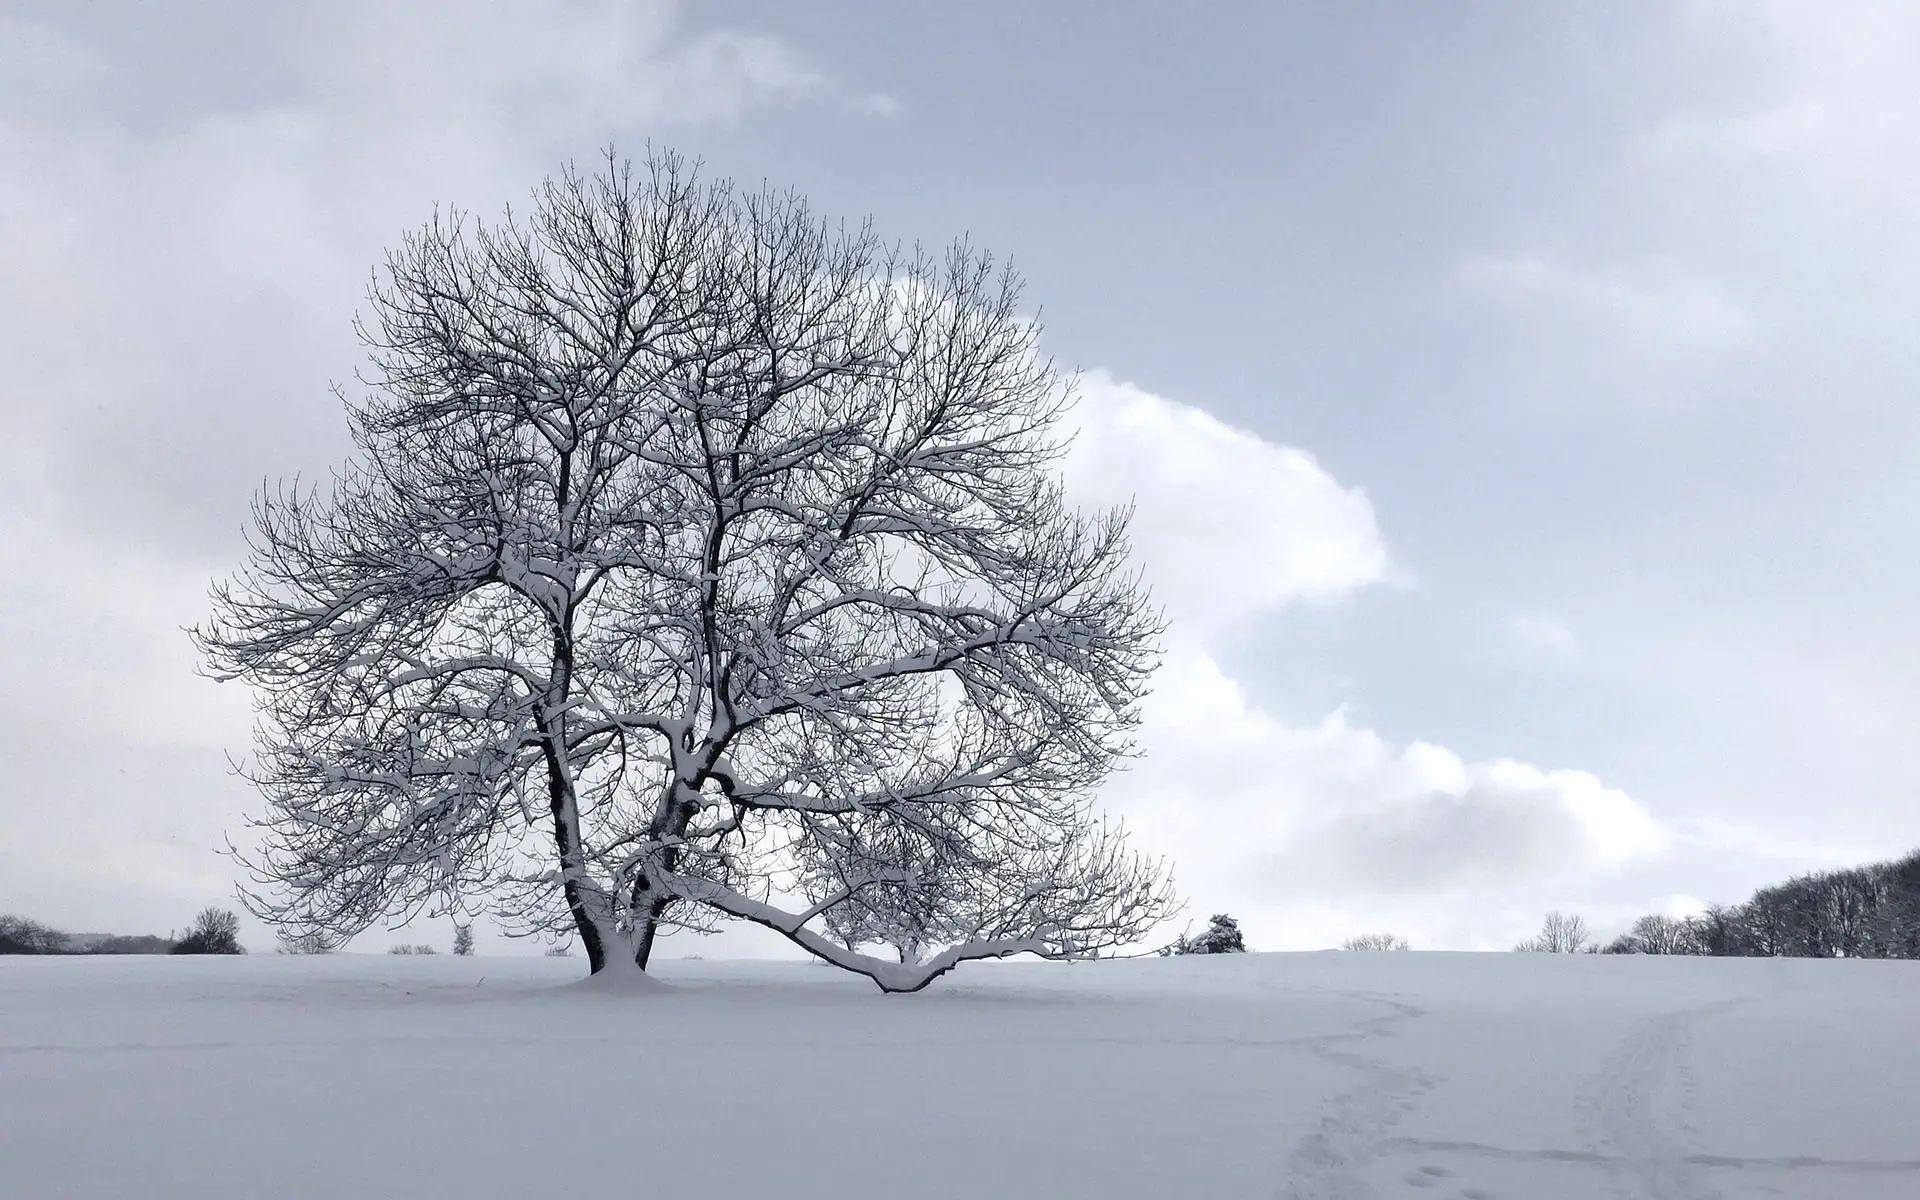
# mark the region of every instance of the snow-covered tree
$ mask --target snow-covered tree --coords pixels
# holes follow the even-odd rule
[[[452,951],[455,956],[472,956],[474,952],[474,941],[470,923],[456,923]]]
[[[1227,914],[1215,914],[1210,919],[1208,928],[1199,934],[1190,937],[1183,935],[1160,952],[1164,955],[1240,953],[1245,951],[1243,937],[1236,920]]]
[[[338,935],[489,890],[509,931],[578,934],[592,968],[646,964],[658,930],[738,918],[764,925],[888,990],[914,990],[962,960],[1024,952],[1064,958],[1138,940],[1164,912],[1167,878],[1090,813],[1091,792],[1130,744],[1158,626],[1128,570],[1124,512],[1081,515],[1064,504],[1054,471],[1070,389],[1039,354],[1016,277],[964,245],[937,256],[888,250],[868,231],[825,224],[797,197],[703,183],[674,156],[550,180],[526,212],[487,228],[458,215],[436,218],[388,257],[361,328],[372,358],[366,398],[349,405],[356,457],[327,489],[268,488],[256,502],[252,555],[197,636],[215,674],[252,683],[263,711],[252,775],[266,797],[249,906],[287,928]],[[860,952],[911,927],[910,963]]]

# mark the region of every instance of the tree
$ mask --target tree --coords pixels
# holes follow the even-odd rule
[[[1183,935],[1163,950],[1162,954],[1182,955],[1199,954],[1242,953],[1245,949],[1241,932],[1235,919],[1225,914],[1215,914],[1210,919],[1208,929],[1191,938]]]
[[[238,916],[233,911],[208,906],[198,913],[194,922],[185,935],[176,940],[172,948],[173,954],[220,954],[234,955],[246,953],[237,940],[239,924]]]
[[[1408,951],[1409,943],[1405,937],[1385,932],[1360,935],[1347,939],[1342,948],[1349,951]]]
[[[30,919],[7,914],[0,914],[0,954],[52,954],[65,953],[67,946],[66,935]]]
[[[1606,952],[1655,955],[1687,955],[1703,953],[1703,931],[1705,926],[1659,914],[1650,914],[1637,920],[1628,932],[1606,946]]]
[[[471,923],[460,923],[455,925],[455,931],[452,951],[455,956],[472,956],[474,952],[474,945]]]
[[[1701,954],[1712,956],[1747,956],[1753,953],[1752,938],[1746,926],[1746,914],[1740,906],[1711,905],[1706,911],[1690,921],[1693,931],[1693,936]]]
[[[527,212],[488,229],[457,215],[435,219],[391,254],[370,295],[368,397],[349,407],[356,458],[328,489],[267,488],[255,503],[252,553],[195,636],[215,675],[252,684],[264,716],[251,776],[265,796],[248,906],[285,928],[349,936],[388,914],[451,911],[452,897],[489,893],[509,932],[577,933],[592,969],[646,965],[659,930],[747,919],[893,991],[914,991],[963,960],[1028,952],[1060,959],[1137,941],[1165,912],[1168,878],[1092,817],[1090,793],[1130,746],[1159,628],[1127,566],[1125,512],[1081,515],[1066,507],[1053,471],[1070,390],[1040,355],[1016,277],[963,244],[938,257],[889,251],[867,230],[829,227],[792,194],[738,194],[665,156],[548,181]],[[937,942],[908,964],[864,954],[829,932],[852,911],[906,912]],[[902,856],[908,844],[933,857],[933,872]]]
[[[1901,859],[1842,870],[1814,872],[1759,889],[1742,905],[1717,905],[1682,923],[1659,917],[1644,918],[1607,948],[1612,953],[1685,953],[1717,956],[1920,957],[1920,852]]]
[[[1535,937],[1517,945],[1515,949],[1522,952],[1566,953],[1584,952],[1592,949],[1587,924],[1581,916],[1554,911],[1547,913],[1540,931]]]

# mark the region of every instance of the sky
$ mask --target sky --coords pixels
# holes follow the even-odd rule
[[[703,159],[708,174],[796,188],[821,210],[934,246],[964,235],[1022,270],[1058,363],[1081,376],[1069,492],[1087,506],[1133,501],[1138,556],[1170,627],[1136,762],[1101,797],[1175,871],[1191,917],[1233,912],[1257,949],[1307,949],[1384,928],[1427,948],[1507,948],[1558,907],[1607,932],[1648,911],[1687,912],[1806,870],[1887,857],[1918,845],[1920,383],[1920,84],[1910,70],[1920,11],[1902,4],[1047,5],[1006,7],[532,2],[486,12],[455,4],[10,4],[0,9],[0,363],[0,908],[78,931],[162,932],[231,897],[235,866],[216,852],[258,805],[228,764],[250,745],[246,692],[201,678],[184,630],[205,615],[207,585],[239,563],[248,498],[264,479],[323,474],[348,450],[339,399],[360,360],[350,323],[381,252],[443,205],[494,216],[566,161],[663,145]],[[438,925],[358,940],[444,940]]]

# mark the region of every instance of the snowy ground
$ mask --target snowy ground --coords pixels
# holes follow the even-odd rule
[[[1851,1199],[1920,1197],[1920,965],[1906,963],[1330,953],[964,969],[919,996],[885,996],[828,968],[798,963],[666,963],[661,988],[627,995],[572,984],[581,960],[478,958],[0,958],[0,1197],[514,1197],[536,1195],[863,1197],[1442,1197],[1562,1200],[1597,1197]]]

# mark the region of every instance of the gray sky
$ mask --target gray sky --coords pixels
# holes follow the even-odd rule
[[[1825,4],[1017,6],[521,4],[483,19],[470,6],[12,3],[0,21],[0,667],[0,907],[73,929],[166,930],[230,891],[232,866],[211,852],[252,806],[223,757],[248,747],[246,695],[199,680],[181,627],[200,619],[207,581],[237,563],[247,498],[262,478],[325,471],[346,449],[333,383],[358,361],[349,325],[370,266],[438,202],[492,215],[566,158],[666,143],[744,181],[772,180],[902,240],[971,237],[1021,266],[1061,363],[1088,372],[1071,487],[1090,503],[1138,497],[1142,560],[1175,626],[1139,763],[1109,795],[1148,846],[1171,854],[1196,912],[1234,911],[1260,948],[1316,947],[1379,926],[1434,947],[1508,946],[1557,905],[1611,928],[1644,911],[1726,900],[1797,871],[1891,854],[1920,843],[1912,731],[1920,717],[1920,406],[1913,402],[1920,185],[1919,9]]]

